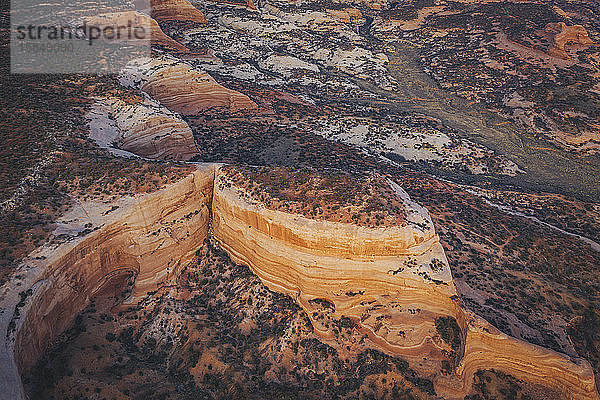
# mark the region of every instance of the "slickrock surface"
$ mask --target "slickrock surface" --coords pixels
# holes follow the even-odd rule
[[[201,24],[205,24],[207,21],[204,15],[187,0],[155,0],[151,3],[152,7],[151,16],[156,20],[161,22],[166,21],[191,22]]]
[[[569,26],[562,22],[557,23],[550,23],[546,25],[545,32],[552,35],[552,46],[549,51],[549,54],[559,58],[570,59],[565,46],[572,45],[589,46],[597,44],[588,36],[588,34],[584,26],[578,25]]]
[[[132,61],[124,70],[121,77],[121,81],[124,85],[139,88],[158,101],[172,111],[185,115],[195,115],[207,110],[223,108],[233,111],[247,111],[257,109],[257,105],[247,96],[236,91],[226,88],[219,84],[206,72],[196,70],[186,63],[176,60],[163,57],[159,58],[145,58]]]
[[[115,123],[120,135],[114,139],[119,148],[145,158],[164,160],[188,160],[197,154],[196,146],[194,142],[193,134],[187,123],[178,116],[152,99],[146,98],[139,102],[128,102],[115,98],[109,98],[102,101],[108,106],[110,117]],[[109,126],[102,128],[108,130]]]
[[[502,333],[483,319],[471,314],[468,321],[467,328],[466,342],[463,359],[457,368],[457,376],[461,377],[469,386],[477,370],[492,368],[509,374],[532,383],[536,383],[548,388],[553,388],[562,398],[579,399],[598,399],[593,372],[588,362],[579,358],[571,358],[551,350],[518,340]],[[453,391],[451,383],[448,391]]]
[[[84,18],[84,21],[89,25],[97,26],[101,28],[119,26],[128,26],[129,22],[135,27],[143,27],[145,31],[150,31],[151,39],[152,44],[162,46],[168,49],[181,52],[188,52],[187,48],[165,34],[155,20],[142,13],[133,10],[131,11],[102,14],[96,16]]]
[[[17,370],[22,372],[32,367],[39,357],[58,336],[71,325],[76,314],[88,305],[90,299],[100,290],[131,291],[130,301],[135,302],[176,276],[180,268],[191,261],[207,235],[209,219],[209,204],[212,192],[213,166],[205,166],[178,182],[154,194],[128,199],[115,210],[83,210],[85,226],[72,226],[74,219],[66,220],[57,233],[67,235],[67,242],[56,247],[41,249],[24,261],[21,274],[22,280],[16,279],[3,290],[1,309],[17,311],[2,313],[0,322],[7,346],[0,350],[2,369],[2,398],[20,398],[21,385]],[[30,289],[22,298],[16,285],[25,290]]]
[[[1,324],[7,339],[7,346],[0,355],[5,366],[1,383],[16,398],[22,398],[19,373],[31,367],[42,353],[71,323],[75,315],[85,307],[94,293],[110,291],[121,293],[131,286],[130,304],[142,300],[145,294],[171,282],[183,265],[189,263],[208,235],[212,233],[233,261],[248,265],[269,289],[291,295],[307,313],[320,340],[335,346],[334,330],[317,316],[324,306],[337,318],[350,318],[367,340],[345,342],[337,351],[347,356],[367,348],[373,348],[406,359],[415,371],[433,381],[437,394],[449,399],[462,398],[470,392],[474,374],[482,368],[502,371],[527,382],[548,387],[558,393],[569,393],[572,399],[598,399],[592,370],[586,361],[566,356],[507,336],[482,319],[464,309],[457,295],[447,260],[427,211],[412,201],[404,191],[392,181],[387,182],[404,204],[406,224],[372,227],[314,219],[269,208],[252,198],[244,189],[233,185],[230,176],[214,165],[207,165],[172,186],[147,197],[131,199],[122,211],[84,212],[92,222],[83,232],[79,226],[77,238],[54,249],[41,249],[24,262],[22,281],[14,280],[10,286],[19,285],[24,290],[19,297],[17,287],[5,288],[1,308],[15,312],[2,314]],[[456,368],[447,373],[440,373],[444,361],[451,361]],[[95,226],[104,216],[116,212],[109,222]],[[453,340],[446,338],[443,331],[453,331]],[[212,212],[212,229],[209,233],[210,208]],[[69,232],[69,224],[65,221],[62,231]]]
[[[247,201],[247,195],[234,186],[227,176],[217,172],[212,206],[214,235],[234,261],[248,265],[268,287],[294,297],[310,316],[315,311],[314,302],[325,302],[333,305],[334,315],[349,317],[369,336],[370,346],[407,359],[413,368],[434,381],[437,393],[449,398],[461,398],[469,393],[474,375],[480,368],[491,368],[506,372],[520,379],[550,387],[561,393],[567,391],[579,399],[597,399],[593,373],[588,363],[580,359],[572,360],[566,356],[504,335],[480,318],[464,311],[458,299],[445,255],[426,210],[413,203],[397,184],[390,184],[405,201],[409,223],[404,227],[369,228],[327,221],[321,221],[269,209],[262,205]],[[442,341],[436,331],[436,320],[448,316],[453,317],[461,328],[460,348],[453,349]],[[440,369],[439,365],[454,350],[457,363],[456,376],[448,377],[434,373]],[[316,334],[326,341],[333,333],[311,317]]]

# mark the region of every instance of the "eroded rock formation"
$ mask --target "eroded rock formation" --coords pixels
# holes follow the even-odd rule
[[[152,10],[150,15],[159,22],[167,21],[188,22],[202,24],[206,24],[207,20],[200,10],[196,9],[188,0],[153,0],[151,3]]]
[[[116,123],[121,135],[117,142],[118,147],[122,149],[146,158],[165,160],[188,160],[197,154],[193,134],[187,123],[166,108],[151,99],[145,98],[140,102],[130,103],[114,98],[104,100],[109,104],[111,117]]]
[[[598,399],[593,371],[589,363],[583,359],[569,357],[545,348],[518,340],[503,333],[478,316],[468,312],[466,328],[466,340],[463,359],[457,368],[457,376],[462,379],[465,385],[470,385],[477,370],[491,368],[508,373],[527,382],[539,384],[544,387],[552,388],[563,399]],[[452,383],[447,383],[450,394],[453,387]]]
[[[22,371],[30,367],[59,334],[66,329],[95,293],[130,277],[133,287],[130,301],[134,303],[175,276],[180,268],[191,260],[209,232],[209,215],[212,208],[212,232],[233,260],[249,265],[265,284],[273,290],[289,294],[311,315],[311,301],[321,300],[331,303],[337,315],[351,318],[368,337],[367,345],[406,358],[415,370],[434,381],[437,393],[445,398],[461,398],[469,392],[475,372],[480,369],[497,369],[529,382],[551,387],[559,393],[568,393],[574,399],[598,399],[592,371],[588,363],[504,335],[480,318],[464,310],[455,290],[447,260],[426,210],[411,201],[403,190],[390,180],[390,186],[404,202],[407,212],[405,225],[376,228],[308,218],[267,208],[259,202],[248,202],[248,193],[242,193],[216,165],[205,166],[171,187],[138,200],[92,232],[49,252],[33,254],[22,271],[28,277],[19,286],[32,292],[16,306],[18,299],[16,287],[7,289],[13,296],[5,296],[1,305],[6,309],[20,310],[21,316],[11,331],[6,312],[0,320],[8,341],[0,353],[5,379],[0,382],[12,390],[13,398],[21,397],[16,366]],[[461,330],[456,369],[451,375],[439,374],[439,364],[450,348],[438,335],[435,320],[439,317],[453,317]],[[316,334],[326,341],[332,336],[330,330],[313,319]],[[349,347],[363,344],[348,343]]]
[[[121,76],[121,81],[124,85],[138,88],[147,93],[169,109],[184,115],[195,115],[210,109],[227,109],[232,112],[253,110],[257,109],[257,105],[247,96],[236,91],[226,88],[219,84],[206,72],[197,70],[185,63],[177,60],[163,57],[159,58],[145,58],[132,61],[124,70]]]
[[[464,310],[456,293],[447,261],[427,212],[409,199],[405,192],[393,183],[389,182],[403,200],[408,211],[406,227],[365,228],[349,224],[315,220],[270,209],[249,202],[224,174],[217,174],[212,204],[214,235],[233,260],[250,266],[269,288],[293,296],[311,317],[312,311],[311,300],[323,299],[332,304],[336,315],[352,318],[370,338],[371,346],[407,359],[416,371],[434,380],[437,392],[446,398],[463,398],[470,390],[474,373],[483,368],[500,370],[526,381],[549,386],[560,393],[569,392],[575,399],[598,399],[591,366],[583,359],[572,360],[566,356],[504,335],[484,320]],[[449,349],[436,332],[435,319],[444,316],[454,317],[461,329],[462,335],[455,376],[448,377],[435,373]],[[313,319],[316,334],[326,340],[332,333]]]
[[[145,39],[149,39],[153,45],[158,45],[175,51],[184,52],[190,51],[186,47],[166,35],[155,20],[140,12],[131,10],[131,11],[102,14],[96,16],[84,18],[84,22],[90,26],[96,26],[103,30],[108,28],[119,27],[128,27],[129,24],[134,27],[131,34],[122,30],[121,34],[127,39],[132,39],[131,43],[147,44],[148,43]],[[137,31],[138,36],[136,37],[135,27],[143,28],[143,32]],[[149,31],[150,37],[147,36]]]
[[[286,293],[297,299],[306,310],[310,311],[309,301],[316,299],[325,299],[334,304],[336,316],[352,317],[369,336],[373,345],[387,352],[407,356],[420,361],[429,358],[431,362],[440,361],[443,347],[430,340],[436,333],[434,321],[436,317],[457,314],[458,304],[450,298],[456,295],[445,256],[428,215],[419,207],[406,201],[410,222],[406,227],[370,228],[349,224],[310,219],[250,204],[239,195],[238,189],[231,184],[224,175],[217,175],[213,200],[213,234],[235,261],[249,265],[270,289]],[[331,333],[315,324],[316,332],[325,338]]]
[[[550,23],[546,25],[545,32],[551,35],[552,45],[548,53],[553,56],[565,59],[570,59],[566,47],[571,44],[572,45],[589,46],[597,44],[588,36],[587,30],[583,26],[579,25],[568,26],[563,22],[556,23]]]
[[[32,367],[39,357],[58,336],[73,323],[74,316],[88,305],[94,294],[116,284],[132,283],[129,301],[135,302],[169,281],[178,274],[181,267],[191,261],[208,234],[209,208],[212,192],[214,170],[212,166],[204,166],[180,181],[156,193],[132,199],[123,211],[116,210],[107,217],[100,213],[96,226],[87,229],[88,235],[78,235],[71,240],[55,248],[43,248],[26,260],[23,267],[25,282],[13,283],[31,289],[26,302],[21,298],[19,305],[18,287],[7,288],[1,306],[24,316],[15,323],[15,314],[5,313],[1,316],[0,321],[8,346],[3,346],[0,352],[3,378],[0,382],[11,399],[20,398],[20,382],[15,382],[16,371],[25,371]]]

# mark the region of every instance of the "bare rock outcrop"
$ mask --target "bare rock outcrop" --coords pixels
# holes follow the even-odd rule
[[[123,70],[120,81],[125,85],[138,88],[145,92],[172,111],[185,115],[195,115],[210,109],[226,109],[232,112],[249,111],[257,109],[257,105],[247,96],[218,84],[207,72],[197,70],[183,62],[165,57],[159,58],[145,58],[134,60]]]
[[[119,290],[125,290],[130,282],[131,295],[128,301],[135,303],[149,292],[169,283],[182,267],[191,261],[207,236],[209,219],[209,206],[212,195],[214,168],[210,165],[198,168],[194,173],[172,185],[155,193],[131,199],[126,206],[109,214],[100,214],[96,225],[57,247],[41,248],[24,262],[21,274],[24,280],[14,283],[15,287],[5,289],[2,298],[2,308],[15,313],[3,313],[0,318],[5,344],[0,351],[0,361],[2,361],[1,398],[22,399],[22,391],[17,371],[22,372],[32,367],[41,355],[65,329],[72,325],[75,315],[87,306],[91,298],[100,291],[111,290],[114,285],[125,285]],[[25,299],[17,295],[21,286],[29,290]]]
[[[596,44],[589,36],[584,26],[578,25],[569,26],[562,22],[557,23],[550,23],[546,25],[545,30],[546,33],[551,35],[552,46],[549,50],[549,54],[556,57],[564,59],[568,59],[570,58],[567,52],[567,45],[591,46]]]
[[[206,24],[207,21],[203,13],[186,0],[154,0],[150,3],[152,8],[151,13],[152,18],[160,22],[168,21],[187,22],[202,24]]]
[[[130,24],[134,27],[143,28],[143,36],[140,30],[138,33],[139,38],[130,42],[134,43],[138,42],[143,44],[148,42],[139,39],[150,39],[152,45],[158,45],[175,51],[184,52],[189,52],[187,48],[165,34],[154,19],[137,11],[132,10],[130,11],[110,13],[89,17],[83,19],[87,25],[99,27],[102,30],[114,27],[126,27]],[[135,38],[135,31],[133,31],[131,38]],[[124,29],[122,33],[125,39]],[[151,35],[148,37],[148,32]]]
[[[481,369],[495,369],[512,375],[527,382],[538,384],[544,387],[553,389],[563,399],[598,399],[593,370],[586,360],[579,358],[573,358],[560,353],[516,339],[501,332],[486,321],[469,312],[466,327],[466,340],[463,359],[457,368],[456,374],[463,381],[463,385],[470,387],[474,374]],[[447,382],[448,393],[452,393],[455,387],[452,383]],[[464,393],[455,393],[463,397]]]
[[[390,187],[405,204],[406,224],[372,227],[311,218],[268,208],[259,202],[250,202],[251,195],[235,185],[217,165],[202,166],[190,176],[163,190],[136,200],[108,220],[100,218],[101,223],[93,231],[54,249],[41,250],[27,259],[21,272],[25,279],[4,290],[1,307],[15,312],[1,314],[0,321],[6,340],[0,351],[3,377],[0,386],[14,398],[23,398],[18,372],[31,367],[42,353],[71,323],[76,314],[84,308],[94,294],[112,287],[119,282],[132,282],[131,302],[139,301],[147,293],[169,283],[186,263],[190,262],[208,234],[209,218],[212,213],[212,233],[233,260],[248,265],[269,288],[293,296],[312,320],[311,303],[319,299],[331,304],[337,317],[349,317],[368,338],[366,345],[407,359],[414,370],[434,381],[436,392],[444,398],[459,399],[469,393],[475,373],[480,369],[495,369],[532,383],[546,386],[573,399],[598,399],[592,369],[585,360],[574,358],[507,336],[476,315],[464,309],[456,292],[446,257],[427,211],[412,201],[402,189],[389,180]],[[436,321],[439,317],[455,319],[460,331],[460,346],[456,349],[456,367],[452,373],[440,374],[439,365],[450,349],[437,331]],[[326,342],[332,338],[330,328],[313,320],[316,335]],[[18,290],[28,290],[19,300]],[[347,347],[364,345],[349,342]]]
[[[480,369],[497,369],[529,382],[545,385],[561,393],[568,392],[575,399],[597,399],[593,373],[589,363],[504,335],[484,320],[465,310],[457,296],[447,260],[426,210],[411,201],[402,189],[390,183],[403,200],[408,211],[407,225],[398,227],[372,228],[321,220],[316,220],[275,210],[253,203],[222,173],[216,173],[212,206],[214,235],[234,261],[248,265],[268,287],[294,297],[311,317],[311,300],[323,299],[332,304],[335,315],[351,318],[369,338],[370,346],[407,359],[413,369],[433,380],[438,394],[446,398],[463,398],[470,391],[474,374]],[[445,352],[450,350],[437,334],[435,320],[440,317],[452,317],[457,321],[462,333],[455,374],[448,376],[437,373]],[[325,340],[332,335],[330,331],[313,319],[316,334]]]
[[[152,99],[144,98],[142,102],[129,103],[119,99],[111,98],[104,101],[109,104],[111,117],[115,122],[121,134],[117,144],[119,148],[149,159],[170,160],[188,160],[197,154],[193,134],[187,123],[178,116]]]
[[[369,336],[374,346],[395,354],[413,356],[421,362],[425,355],[431,359],[440,358],[442,348],[426,338],[433,338],[436,330],[434,321],[436,316],[455,315],[459,306],[452,298],[456,293],[443,250],[429,218],[423,211],[407,202],[408,211],[414,221],[409,227],[368,228],[351,224],[312,219],[248,203],[223,175],[217,173],[212,207],[214,235],[234,260],[250,266],[269,288],[294,296],[306,309],[312,299],[325,299],[334,304],[336,315],[350,317],[356,321]],[[327,331],[320,331],[323,337],[327,337]]]

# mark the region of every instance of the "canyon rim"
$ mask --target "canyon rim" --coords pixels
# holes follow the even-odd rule
[[[600,398],[600,154],[600,26],[594,1],[469,1],[169,0],[51,4],[18,0],[1,17],[13,27],[3,30],[0,184],[0,399],[453,399],[591,400]],[[18,35],[24,25],[40,32],[59,25],[66,33],[51,43],[35,43],[32,35]],[[148,33],[145,38],[119,32]]]

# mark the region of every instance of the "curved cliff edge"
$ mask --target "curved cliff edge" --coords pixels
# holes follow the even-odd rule
[[[76,314],[86,307],[96,292],[120,281],[131,282],[131,295],[127,301],[135,303],[162,285],[168,284],[193,257],[209,233],[212,213],[212,233],[234,261],[248,265],[270,289],[291,295],[311,315],[312,299],[324,299],[334,305],[336,315],[350,317],[369,338],[368,346],[405,358],[416,371],[433,379],[437,393],[445,398],[463,398],[470,390],[475,372],[480,369],[495,369],[532,383],[540,384],[568,394],[573,399],[599,399],[590,365],[585,360],[577,359],[515,339],[500,332],[484,320],[464,309],[456,292],[446,257],[427,212],[415,203],[394,183],[389,183],[405,203],[408,214],[406,226],[374,228],[309,219],[302,216],[268,209],[258,203],[250,203],[214,164],[200,166],[191,175],[155,193],[123,200],[117,209],[82,210],[88,224],[85,231],[73,230],[72,221],[77,220],[75,209],[58,224],[60,230],[73,234],[68,242],[38,249],[25,260],[15,276],[0,292],[0,326],[3,337],[0,352],[0,398],[25,399],[19,373],[29,369],[60,334],[70,326]],[[437,374],[439,362],[446,357],[449,348],[436,331],[435,319],[444,316],[455,317],[462,334],[455,372],[449,375]],[[315,335],[328,342],[331,332],[314,320]]]
[[[456,293],[448,263],[427,211],[410,200],[405,192],[391,181],[391,186],[404,201],[408,212],[407,225],[403,227],[370,228],[335,222],[319,221],[266,208],[260,204],[249,202],[224,174],[216,173],[213,199],[213,234],[234,261],[248,265],[270,289],[285,293],[295,298],[311,318],[312,310],[310,300],[324,299],[333,304],[336,315],[350,317],[370,339],[370,346],[406,359],[414,370],[433,379],[437,394],[445,398],[463,398],[470,391],[474,374],[480,369],[496,369],[531,383],[544,385],[560,393],[568,393],[571,399],[598,399],[593,372],[587,360],[573,358],[505,335],[481,318],[464,309]],[[435,319],[444,316],[454,317],[463,332],[455,374],[447,375],[433,373],[449,348],[436,334]],[[317,335],[326,341],[330,334],[312,318]]]
[[[157,192],[122,200],[114,211],[114,203],[93,208],[86,205],[78,205],[58,223],[57,234],[70,237],[60,245],[42,247],[28,257],[0,295],[2,346],[0,350],[0,399],[25,399],[19,373],[29,369],[60,334],[72,325],[74,317],[87,306],[96,292],[124,279],[134,283],[129,301],[135,302],[176,276],[181,267],[192,260],[197,249],[201,247],[207,234],[214,177],[214,165],[200,167],[192,174]]]

